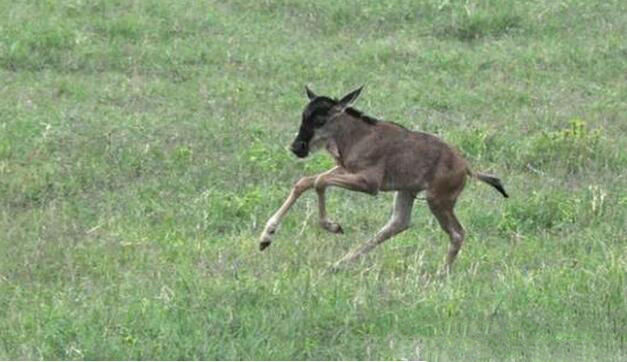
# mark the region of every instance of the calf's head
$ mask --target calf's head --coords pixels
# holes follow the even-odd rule
[[[309,102],[305,108],[302,115],[302,119],[299,131],[291,146],[292,151],[298,158],[305,158],[311,153],[325,146],[329,138],[337,129],[337,123],[342,121],[339,115],[357,99],[363,87],[362,86],[346,95],[339,100],[324,96],[318,96],[306,86],[305,88]]]

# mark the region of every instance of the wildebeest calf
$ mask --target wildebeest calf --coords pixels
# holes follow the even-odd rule
[[[451,147],[435,136],[427,133],[411,131],[395,123],[381,121],[367,116],[350,106],[358,97],[362,87],[351,92],[339,100],[324,96],[318,96],[306,86],[309,102],[304,110],[299,132],[291,146],[292,151],[298,158],[304,158],[314,151],[325,148],[337,162],[335,167],[320,174],[301,178],[295,185],[287,199],[280,208],[268,221],[260,238],[260,249],[263,250],[269,246],[281,220],[297,199],[307,190],[314,188],[318,194],[319,222],[324,229],[334,233],[342,233],[342,227],[328,218],[325,206],[325,191],[330,185],[375,195],[380,191],[396,191],[392,216],[388,222],[372,239],[346,255],[335,264],[334,269],[344,263],[352,262],[389,238],[409,228],[413,202],[419,192],[425,191],[428,205],[443,229],[451,237],[446,263],[447,271],[451,268],[464,240],[464,230],[454,213],[454,206],[465,185],[467,176],[473,176],[497,189],[504,197],[508,197],[499,179],[493,176],[471,171],[467,162]]]

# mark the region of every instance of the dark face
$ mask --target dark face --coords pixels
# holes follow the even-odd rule
[[[339,100],[323,96],[318,96],[307,87],[305,87],[307,96],[310,101],[303,112],[301,125],[299,132],[291,146],[292,151],[298,158],[306,158],[311,151],[320,148],[327,140],[332,128],[333,113],[342,112],[352,103],[357,99],[363,87],[362,86],[346,95]]]
[[[313,96],[303,112],[301,125],[297,135],[291,146],[291,150],[297,157],[302,158],[307,157],[310,151],[311,142],[315,135],[317,130],[324,126],[331,114],[332,108],[338,104],[338,101],[322,96],[321,97]]]

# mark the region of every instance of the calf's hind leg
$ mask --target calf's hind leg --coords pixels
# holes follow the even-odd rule
[[[446,260],[446,271],[450,272],[454,261],[464,241],[464,230],[454,213],[455,199],[445,199],[429,198],[428,196],[427,200],[430,209],[438,221],[443,230],[449,235],[450,243]]]

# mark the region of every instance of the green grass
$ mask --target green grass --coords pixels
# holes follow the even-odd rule
[[[172,1],[69,0],[63,1],[0,1],[0,237],[0,359],[412,359],[445,360],[625,360],[627,356],[626,210],[627,128],[627,10],[624,1],[371,1]],[[437,134],[461,149],[475,169],[498,173],[512,197],[506,201],[488,187],[471,181],[457,206],[468,235],[452,276],[438,279],[448,242],[422,200],[416,202],[412,228],[377,249],[355,267],[335,275],[326,268],[386,223],[392,195],[367,196],[334,189],[329,196],[329,211],[347,233],[333,236],[317,227],[315,195],[305,195],[286,218],[271,248],[260,254],[256,238],[299,176],[323,171],[333,165],[329,157],[321,154],[299,163],[285,150],[298,128],[306,83],[320,94],[338,96],[360,84],[367,85],[356,107],[374,116]]]

